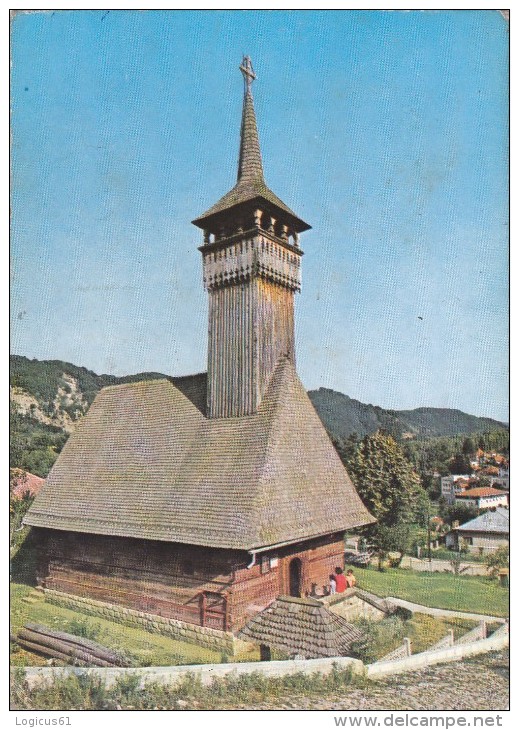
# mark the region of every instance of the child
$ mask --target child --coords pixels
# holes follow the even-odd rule
[[[352,588],[356,586],[356,582],[357,582],[352,570],[350,568],[347,572],[346,577],[346,583],[348,588]]]
[[[332,595],[336,594],[336,578],[334,574],[330,574],[329,577],[329,583],[330,595]]]

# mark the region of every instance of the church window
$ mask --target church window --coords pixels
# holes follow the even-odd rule
[[[264,574],[269,573],[271,569],[271,564],[270,557],[266,556],[262,556],[261,561],[261,573]]]

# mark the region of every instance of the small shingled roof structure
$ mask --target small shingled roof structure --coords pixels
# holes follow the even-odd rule
[[[246,624],[238,635],[241,639],[279,650],[291,656],[303,657],[307,659],[343,656],[348,656],[351,649],[351,645],[365,637],[364,633],[341,617],[334,614],[319,601],[312,598],[298,598],[281,595],[266,608],[255,616]]]
[[[192,388],[187,378],[175,384],[166,379],[137,382],[103,388],[65,446],[24,521],[26,525],[87,533],[177,542],[214,547],[250,550],[265,546],[282,544],[353,528],[375,521],[359,497],[288,357],[281,358],[257,413],[235,418],[208,419],[198,407],[206,384],[200,375]]]
[[[498,534],[509,534],[509,510],[503,507],[499,507],[494,510],[488,511],[461,525],[454,529],[459,532],[476,532]]]

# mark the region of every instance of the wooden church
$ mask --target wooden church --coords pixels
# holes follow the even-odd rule
[[[326,584],[335,567],[343,565],[343,531],[374,522],[360,499],[296,373],[294,341],[294,294],[300,290],[300,233],[310,228],[267,187],[264,179],[251,86],[255,76],[248,56],[240,67],[245,80],[237,184],[193,224],[203,230],[203,276],[209,299],[207,374],[134,383],[104,388],[70,437],[25,520],[40,541],[39,583],[46,588],[234,633],[281,594],[298,597]]]

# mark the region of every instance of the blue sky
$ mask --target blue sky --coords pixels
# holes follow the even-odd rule
[[[243,83],[238,68],[243,53],[251,56],[258,78],[253,87],[266,179],[270,187],[313,228],[303,236],[303,290],[296,302],[298,372],[307,388],[330,387],[365,402],[398,409],[437,405],[508,421],[508,28],[497,11],[99,11],[19,14],[11,30],[12,74],[12,351],[29,357],[66,360],[100,372],[122,374],[150,370],[179,375],[205,370],[207,301],[201,284],[200,233],[191,223],[235,183]]]

